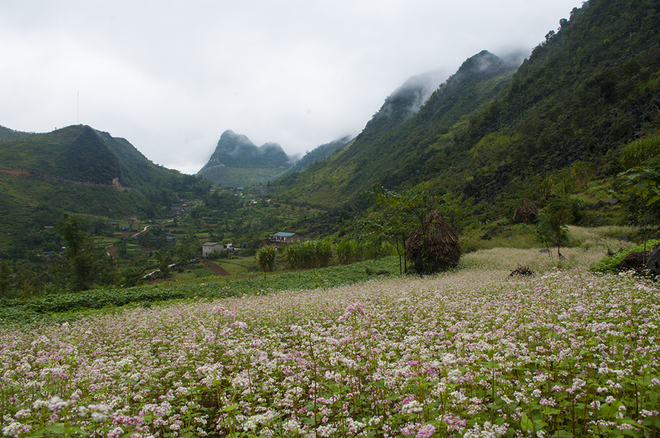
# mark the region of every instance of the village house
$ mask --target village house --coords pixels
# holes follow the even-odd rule
[[[207,257],[209,255],[220,251],[223,250],[223,245],[218,243],[212,242],[207,242],[202,245],[202,253],[203,257]]]
[[[269,243],[276,246],[291,244],[295,240],[299,240],[300,238],[296,233],[284,232],[277,232],[279,233],[272,234],[269,238]]]
[[[235,250],[232,243],[223,244],[212,242],[207,242],[202,245],[202,253],[204,257],[206,257],[211,254],[220,252],[224,250],[231,251]]]

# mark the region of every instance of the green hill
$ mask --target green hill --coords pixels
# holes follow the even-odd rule
[[[547,191],[548,177],[559,178],[578,161],[585,163],[592,177],[613,175],[622,169],[619,158],[621,147],[633,140],[657,134],[660,118],[658,109],[660,77],[660,19],[657,1],[593,0],[570,12],[570,19],[561,19],[559,31],[550,31],[544,40],[518,68],[485,51],[468,59],[455,74],[442,84],[416,113],[410,115],[410,96],[393,94],[349,147],[299,173],[287,176],[270,185],[272,190],[284,199],[299,199],[325,208],[342,208],[375,182],[396,190],[421,184],[432,193],[439,195],[449,192],[465,195],[482,213],[509,214],[522,197],[538,199]]]
[[[55,172],[59,175],[70,179],[103,184],[111,184],[114,178],[120,179],[121,171],[117,155],[110,149],[99,135],[91,128],[86,126],[78,137],[58,155]]]
[[[19,131],[16,131],[9,128],[3,127],[5,126],[0,126],[0,140],[13,140],[30,135],[31,134],[23,132]]]
[[[7,128],[0,129],[0,206],[0,225],[5,232],[11,234],[17,230],[37,228],[53,224],[62,212],[81,213],[119,218],[127,216],[160,216],[169,211],[169,206],[187,191],[196,190],[205,192],[209,185],[192,176],[158,166],[147,159],[127,141],[96,130],[88,126],[74,125],[48,133],[20,133]]]

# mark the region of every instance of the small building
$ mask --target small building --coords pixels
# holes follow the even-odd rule
[[[296,233],[284,232],[279,232],[270,236],[269,239],[270,244],[277,246],[291,244],[294,240],[298,240],[300,237]]]
[[[202,251],[203,257],[207,257],[210,254],[214,253],[219,252],[225,249],[223,245],[218,243],[212,242],[207,242],[202,245]]]

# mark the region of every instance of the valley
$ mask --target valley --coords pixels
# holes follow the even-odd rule
[[[392,92],[357,136],[346,136],[317,147],[303,157],[288,156],[276,142],[257,146],[243,134],[224,131],[206,165],[192,176],[154,164],[127,140],[87,125],[74,125],[46,133],[27,133],[0,126],[0,429],[4,436],[74,436],[149,437],[159,436],[300,437],[386,436],[433,437],[656,437],[660,428],[660,345],[657,338],[660,315],[658,244],[660,240],[660,15],[656,0],[592,0],[571,11],[524,60],[515,63],[483,50],[469,57],[443,84],[430,86],[425,75],[414,77]]]

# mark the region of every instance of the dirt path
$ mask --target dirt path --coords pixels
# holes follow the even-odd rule
[[[215,275],[224,276],[230,276],[230,273],[220,266],[215,263],[212,262],[207,260],[204,260],[203,264]]]
[[[22,174],[25,174],[29,173],[29,170],[20,168],[16,168],[12,169],[0,169],[0,173],[4,173],[10,176],[15,178],[19,178]]]

